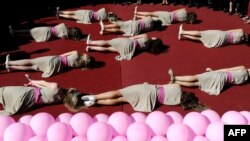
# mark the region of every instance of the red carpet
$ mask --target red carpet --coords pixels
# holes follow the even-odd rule
[[[138,83],[147,82],[155,84],[159,84],[168,83],[169,79],[166,71],[171,67],[177,75],[183,75],[194,74],[204,72],[206,67],[210,67],[214,69],[244,65],[250,68],[249,56],[250,52],[250,48],[245,45],[231,45],[226,47],[214,49],[207,49],[200,43],[185,40],[179,41],[177,38],[178,28],[180,24],[172,24],[165,31],[159,32],[155,31],[147,33],[151,36],[161,37],[165,44],[169,46],[168,52],[156,56],[147,53],[143,53],[136,56],[130,61],[125,61],[119,62],[114,60],[116,54],[112,53],[108,53],[90,52],[89,54],[95,57],[97,61],[105,61],[104,67],[91,70],[81,71],[80,69],[76,69],[60,74],[54,76],[45,80],[58,82],[63,87],[73,87],[85,92],[96,94],[106,91],[117,89]],[[184,88],[185,90],[195,92],[202,102],[212,109],[216,111],[220,114],[230,110],[235,110],[240,111],[245,110],[250,111],[249,95],[250,85],[248,84],[241,86],[234,86],[224,91],[218,96],[211,96],[197,89]],[[37,43],[33,42],[19,46],[19,50],[1,53],[1,58],[4,58],[7,53],[10,53],[12,59],[21,59],[25,55],[31,58],[48,55],[54,55],[63,53],[74,50],[85,52],[85,42],[76,42],[68,40],[57,40],[44,43]],[[244,24],[242,20],[235,15],[231,16],[220,11],[214,11],[203,7],[199,9],[193,8],[188,8],[188,11],[193,11],[197,12],[200,23],[193,25],[184,24],[183,29],[194,30],[218,29],[227,30],[241,28],[250,33],[249,25]],[[99,35],[100,28],[98,23],[87,25],[78,24],[74,21],[66,20],[58,20],[54,17],[50,17],[37,20],[36,23],[40,23],[55,24],[63,22],[70,26],[77,26],[86,34],[91,33],[93,39],[110,39],[118,36],[116,35]],[[115,13],[124,20],[132,19],[133,13],[134,5],[122,6],[118,5],[107,4],[103,5],[98,5],[94,7],[88,6],[77,7],[82,8],[96,10],[104,6]],[[24,76],[25,72],[14,72],[8,73],[3,69],[0,73],[1,82],[0,86],[15,85],[22,85],[27,82]],[[105,113],[109,115],[116,111],[123,111],[129,114],[135,112],[129,104],[113,106],[92,107],[83,111],[91,115],[95,115],[99,113]],[[55,116],[65,112],[70,112],[62,105],[55,105],[51,106],[46,106],[26,113],[21,115],[12,116],[16,119],[24,115],[30,114],[33,115],[39,112],[47,112]],[[155,5],[147,5],[145,4],[138,7],[138,11],[146,11],[165,10],[170,11],[184,7],[182,6],[163,6],[159,4]],[[161,106],[156,109],[164,112],[175,111],[185,114],[191,111],[183,111],[182,107],[170,106]],[[29,74],[35,79],[41,79],[41,72],[30,72]],[[19,57],[14,55],[19,53]]]

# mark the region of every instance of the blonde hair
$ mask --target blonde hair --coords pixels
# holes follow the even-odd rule
[[[91,69],[94,65],[95,61],[94,57],[91,56],[87,54],[82,54],[80,58],[80,61],[82,65],[82,69]]]
[[[82,93],[77,90],[78,89],[71,88],[66,92],[66,96],[64,98],[63,102],[66,108],[71,111],[73,112],[77,112],[83,109],[86,109],[86,106],[84,105],[84,101],[82,100],[81,99],[82,96],[86,94],[84,93]]]

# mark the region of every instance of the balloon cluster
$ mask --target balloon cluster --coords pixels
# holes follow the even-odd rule
[[[171,111],[166,113],[159,111],[150,112],[147,116],[145,114],[137,112],[130,115],[123,112],[115,112],[109,116],[105,114],[98,114],[93,117],[85,113],[77,113],[73,115],[69,113],[62,113],[56,118],[49,114],[44,112],[33,115],[26,115],[22,117],[16,122],[11,116],[0,116],[0,141],[211,141],[209,140],[218,141],[223,141],[223,134],[224,124],[240,124],[244,125],[250,123],[250,111],[244,111],[239,112],[235,111],[231,111],[225,112],[220,118],[219,114],[212,110],[206,110],[201,112],[190,112],[183,117],[179,112]]]

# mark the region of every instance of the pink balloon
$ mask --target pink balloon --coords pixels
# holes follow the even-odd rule
[[[166,134],[167,130],[169,127],[173,122],[170,116],[169,116],[162,112],[158,111],[153,111],[155,112],[151,112],[147,117],[145,122],[152,130],[152,132],[153,136],[157,135],[161,136],[164,136]]]
[[[211,123],[214,122],[220,121],[221,117],[220,116],[216,111],[209,109],[205,110],[200,113],[205,116],[209,119]]]
[[[168,141],[168,139],[166,137],[162,136],[155,136],[150,140],[153,141]]]
[[[93,117],[94,122],[98,121],[99,122],[103,122],[108,123],[109,116],[106,114],[100,113],[102,114],[98,114]]]
[[[208,140],[213,141],[223,141],[224,139],[224,125],[221,121],[217,121],[217,122],[210,123],[208,127],[207,128],[206,133],[205,135]]]
[[[83,112],[79,113],[78,113],[74,115],[73,116],[70,121],[70,124],[74,132],[74,135],[78,135],[81,136],[86,137],[87,131],[89,127],[93,122],[93,120],[91,116],[85,113],[81,113]]]
[[[55,121],[54,117],[48,113],[44,112],[40,113],[39,113],[35,115],[34,115],[30,121],[30,126],[34,132],[37,136],[46,136],[47,131],[48,129]]]
[[[146,115],[142,113],[138,112],[134,112],[136,113],[131,114],[131,118],[132,122],[143,122],[143,124],[146,120]]]
[[[48,128],[47,135],[48,141],[69,141],[72,137],[73,134],[71,128],[70,130],[70,126],[66,123],[60,122],[56,122],[54,123]]]
[[[174,123],[182,123],[183,121],[183,117],[180,113],[173,111],[169,111],[171,112],[167,112],[166,114],[171,117]]]
[[[147,124],[140,122],[136,122],[132,123],[128,128],[127,133],[127,139],[130,141],[150,141],[151,137],[151,133],[150,128]]]
[[[126,113],[122,112],[116,112],[114,113],[109,117],[108,122],[113,128],[114,130],[113,129],[115,136],[116,134],[120,135],[125,136],[126,134],[127,129],[131,123],[130,115],[129,117]]]
[[[240,114],[243,115],[247,120],[249,124],[250,122],[250,112],[248,111],[241,111]]]
[[[31,129],[28,125],[21,123],[14,123],[12,124],[6,128],[6,131],[5,129],[3,140],[6,141],[26,141],[33,136],[33,133]]]
[[[65,123],[70,124],[70,121],[73,115],[69,113],[63,113],[59,115],[56,119],[56,121]]]
[[[14,123],[15,123],[15,121],[12,117],[4,115],[1,115],[0,118],[0,139],[3,138],[5,129],[10,125]]]
[[[167,132],[167,137],[169,141],[193,141],[193,139],[195,135],[195,134],[190,127],[184,124],[180,123],[176,123],[172,124],[168,129]]]
[[[96,122],[92,124],[89,128],[87,132],[87,137],[88,141],[111,141],[112,139],[112,133],[110,129],[110,125],[104,122]]]
[[[76,136],[69,141],[88,141],[86,137],[80,136]]]
[[[24,115],[26,116],[22,116],[19,120],[20,123],[23,123],[29,126],[30,126],[30,122],[33,116],[31,115]]]
[[[114,137],[112,141],[128,141],[128,139],[126,137],[122,136],[117,136],[115,137]]]
[[[234,125],[239,124],[244,125],[248,123],[247,119],[241,114],[239,112],[235,111],[228,111],[222,115],[221,120],[223,123],[228,124],[232,124]]]
[[[196,136],[193,141],[209,141],[206,137],[202,136]]]
[[[35,136],[31,138],[27,141],[47,141],[47,138],[39,136]]]
[[[210,124],[210,120],[209,122],[208,118],[197,112],[192,112],[188,113],[185,117],[184,116],[183,123],[187,125],[193,130],[196,135],[200,135],[201,136],[205,134],[207,127]]]

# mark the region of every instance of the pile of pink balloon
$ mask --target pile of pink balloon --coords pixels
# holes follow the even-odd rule
[[[137,112],[130,115],[123,112],[115,112],[109,116],[105,114],[98,114],[93,117],[85,113],[77,113],[73,115],[69,113],[63,113],[55,118],[51,115],[45,112],[34,115],[26,115],[22,117],[16,122],[11,116],[0,116],[0,141],[223,141],[223,132],[224,124],[240,124],[245,125],[250,123],[250,111],[230,111],[226,112],[221,116],[213,110],[206,110],[201,112],[191,112],[183,116],[179,112],[171,111],[166,113],[159,111],[150,112],[147,116],[145,114]]]

